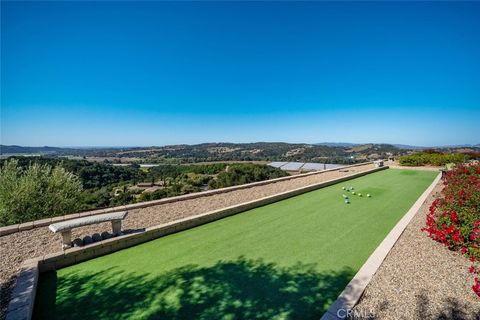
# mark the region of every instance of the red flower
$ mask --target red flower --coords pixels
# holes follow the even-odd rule
[[[458,232],[455,232],[452,237],[452,240],[455,242],[463,242],[463,238],[460,236]]]
[[[472,287],[473,291],[480,297],[480,284],[477,280],[474,285]]]
[[[453,234],[456,230],[454,226],[453,225],[451,226],[446,230],[447,234]]]
[[[435,198],[429,208],[426,218],[426,226],[421,230],[427,232],[428,236],[433,239],[449,248],[467,256],[472,263],[480,262],[480,228],[479,209],[478,205],[480,192],[480,163],[477,164],[461,165],[457,165],[455,169],[449,171],[440,192],[435,194]],[[472,287],[473,291],[480,297],[480,284],[479,280],[480,266],[478,270],[476,265],[473,265],[467,270],[475,276],[474,283]]]

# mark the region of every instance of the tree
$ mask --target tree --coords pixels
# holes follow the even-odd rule
[[[23,169],[15,158],[4,163],[4,166],[0,170],[0,226],[21,223],[29,221],[71,213],[80,208],[82,193],[82,185],[78,177],[67,171],[60,165],[53,167],[49,165],[31,164]]]
[[[286,172],[279,169],[264,165],[250,164],[231,164],[229,168],[228,172],[225,171],[218,174],[216,179],[210,181],[208,185],[210,189],[220,188],[249,183],[271,179],[287,176],[288,175]]]

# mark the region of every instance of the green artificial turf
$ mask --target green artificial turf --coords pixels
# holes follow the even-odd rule
[[[389,169],[307,193],[159,239],[50,273],[42,274],[40,278],[34,316],[38,319],[209,319],[318,319],[334,300],[378,245],[434,179],[437,172]],[[341,186],[353,186],[363,197],[343,191]],[[342,194],[349,195],[350,204],[345,204]]]

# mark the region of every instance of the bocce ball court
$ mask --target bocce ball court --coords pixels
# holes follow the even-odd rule
[[[296,196],[142,244],[52,272],[40,274],[33,318],[40,319],[292,319],[319,319],[389,232],[433,181],[438,173],[430,171],[387,169]],[[349,203],[344,202],[344,194],[349,198]],[[347,190],[352,187],[355,193]]]

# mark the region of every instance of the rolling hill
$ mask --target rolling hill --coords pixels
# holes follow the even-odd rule
[[[350,163],[370,157],[385,157],[388,153],[399,154],[401,150],[389,144],[370,144],[358,145],[354,144],[332,145],[273,142],[256,142],[254,143],[205,143],[193,145],[178,145],[143,147],[117,148],[75,148],[39,147],[1,146],[1,154],[5,155],[12,154],[22,154],[26,155],[37,154],[53,156],[68,156],[107,157],[122,160],[122,158],[135,159],[144,162],[171,162],[186,163],[210,161],[294,161],[315,162]]]

